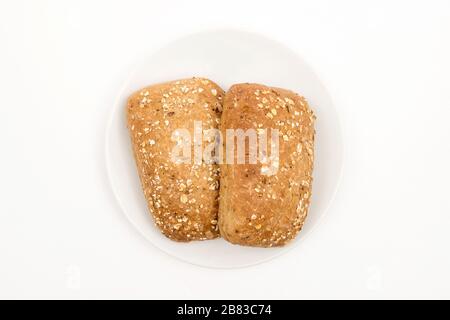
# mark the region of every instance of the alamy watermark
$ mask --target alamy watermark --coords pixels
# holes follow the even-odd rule
[[[192,134],[188,129],[177,129],[172,132],[171,139],[175,144],[170,155],[171,161],[177,164],[186,164],[193,163],[199,165],[203,163],[212,164],[255,164],[262,163],[261,174],[266,175],[274,175],[278,171],[279,165],[279,130],[271,128],[245,129],[225,129],[225,138],[219,129],[203,129],[202,121],[194,121],[194,129]]]

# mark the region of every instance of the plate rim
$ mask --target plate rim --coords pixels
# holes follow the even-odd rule
[[[266,263],[289,252],[300,245],[306,239],[323,223],[324,217],[330,209],[334,202],[342,180],[344,169],[346,148],[342,128],[341,119],[335,105],[333,98],[323,83],[322,79],[318,75],[309,62],[299,55],[294,49],[280,41],[264,34],[253,31],[244,30],[236,28],[209,28],[187,32],[172,38],[162,44],[149,52],[142,53],[142,57],[137,58],[136,62],[127,68],[131,70],[125,80],[121,85],[114,99],[113,106],[107,119],[104,141],[105,141],[105,146],[103,150],[106,164],[105,168],[109,185],[119,209],[126,217],[128,221],[138,232],[142,237],[154,247],[168,256],[184,263],[207,269],[226,270],[247,268]],[[114,181],[109,155],[111,143],[110,136],[115,117],[118,111],[118,106],[126,88],[129,83],[138,70],[138,66],[150,57],[156,55],[166,47],[171,44],[189,37],[207,34],[219,33],[222,32],[242,33],[260,38],[274,43],[288,51],[304,63],[312,74],[316,77],[321,86],[327,93],[331,107],[334,109],[336,115],[335,119],[339,142],[341,150],[339,156],[339,172],[337,173],[336,184],[330,196],[328,203],[315,223],[303,237],[302,241],[293,241],[283,247],[279,247],[280,251],[255,263],[248,263],[235,266],[222,266],[204,265],[187,260],[172,253],[153,241],[129,215],[121,199],[118,194],[116,183]]]

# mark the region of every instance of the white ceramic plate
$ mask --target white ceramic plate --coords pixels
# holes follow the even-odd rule
[[[107,129],[106,150],[107,168],[113,191],[125,215],[140,233],[154,245],[169,254],[184,261],[205,267],[224,268],[244,267],[260,263],[273,258],[301,243],[325,215],[337,188],[342,168],[343,147],[338,117],[328,93],[314,72],[299,56],[281,44],[260,35],[233,30],[218,30],[190,35],[173,42],[143,60],[124,85],[113,109],[111,119]],[[283,248],[252,248],[232,245],[221,239],[200,242],[182,243],[173,242],[164,237],[156,228],[148,211],[140,185],[125,124],[124,109],[127,97],[136,90],[148,85],[192,76],[205,77],[214,81],[226,90],[234,83],[252,82],[290,89],[304,95],[317,115],[316,130],[316,152],[312,203],[308,217],[303,229],[295,240],[289,245]]]

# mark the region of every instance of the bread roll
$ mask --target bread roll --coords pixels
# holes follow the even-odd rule
[[[171,157],[173,149],[176,143],[173,139],[172,135],[176,129],[187,129],[193,135],[194,121],[202,121],[205,128],[219,128],[222,105],[223,90],[210,80],[199,78],[193,78],[154,85],[143,89],[130,96],[127,106],[127,124],[130,134],[136,163],[145,197],[156,224],[165,236],[173,240],[182,241],[213,239],[219,236],[217,221],[219,186],[219,165],[202,163],[195,164],[193,159],[185,163],[174,163]]]
[[[282,246],[294,238],[303,226],[308,210],[311,195],[314,143],[314,123],[315,117],[304,98],[290,91],[257,84],[238,84],[232,86],[225,96],[221,124],[221,130],[224,138],[226,129],[247,129],[252,128],[257,130],[273,128],[279,130],[279,161],[269,158],[268,163],[244,164],[221,164],[221,172],[219,216],[220,234],[229,242],[242,245],[262,247]],[[271,134],[269,129],[268,140],[270,141]],[[230,142],[223,138],[225,144]]]

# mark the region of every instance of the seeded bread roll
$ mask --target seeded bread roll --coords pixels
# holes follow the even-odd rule
[[[129,98],[127,106],[127,124],[131,137],[134,154],[144,194],[156,224],[165,236],[173,240],[180,241],[203,240],[217,238],[219,234],[217,223],[219,187],[219,169],[217,165],[203,163],[195,164],[193,159],[185,163],[174,163],[171,154],[176,142],[172,140],[172,133],[178,129],[186,129],[193,134],[194,121],[202,121],[205,128],[218,128],[222,106],[223,90],[210,80],[199,78],[193,78],[149,86],[135,93]]]
[[[225,129],[255,129],[259,132],[264,129],[279,129],[279,162],[268,154],[268,162],[262,165],[258,159],[258,164],[221,164],[219,219],[220,234],[229,242],[242,245],[262,247],[282,246],[294,238],[303,226],[308,210],[310,200],[312,179],[314,136],[314,123],[315,117],[304,98],[290,91],[257,84],[238,84],[232,86],[225,96],[220,130],[225,138]],[[269,130],[267,136],[270,147],[271,134]]]

